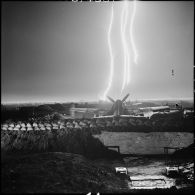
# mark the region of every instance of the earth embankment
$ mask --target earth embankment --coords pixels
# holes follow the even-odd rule
[[[110,132],[102,131],[102,133],[97,135],[94,135],[94,137],[98,138],[105,146],[109,146],[116,145],[120,147],[120,152],[123,154],[143,154],[141,155],[150,154],[164,154],[164,147],[170,147],[183,148],[188,146],[193,143],[194,139],[193,133],[181,132],[150,132],[146,133],[142,132]],[[171,150],[168,152],[172,153],[176,150]]]
[[[104,165],[99,164],[84,157],[80,155],[70,153],[54,152],[50,152],[48,153],[30,154],[26,155],[14,156],[13,155],[2,159],[1,166],[1,192],[6,193],[87,193],[91,192],[93,193],[102,192],[106,193],[127,192],[128,188],[127,185],[122,178],[116,176],[116,175],[110,166]]]

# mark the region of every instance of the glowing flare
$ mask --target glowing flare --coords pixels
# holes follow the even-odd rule
[[[127,23],[128,15],[128,6],[127,1],[124,1],[124,3],[121,16],[121,34],[123,47],[124,53],[124,69],[123,80],[121,92],[121,94],[124,89],[126,84],[127,85],[128,84],[130,79],[129,80],[130,59],[128,47],[127,42],[125,35]]]
[[[133,37],[133,30],[132,32],[133,28],[133,26],[136,10],[136,0],[134,0],[133,9],[132,18],[131,16],[130,31],[130,38],[132,46],[132,47],[134,54],[134,63],[137,64],[138,55],[135,45]]]
[[[128,59],[127,68],[127,73],[126,71],[127,77],[126,84],[128,85],[130,81],[130,61],[129,52],[127,58]]]
[[[124,1],[124,3],[121,18],[121,34],[123,47],[124,53],[124,67],[123,82],[121,92],[121,94],[125,87],[125,86],[129,84],[130,80],[130,57],[129,53],[130,53],[127,43],[127,39],[126,41],[125,36],[127,21],[129,15],[128,2],[129,1]],[[136,10],[136,0],[134,0],[132,16],[130,22],[130,40],[133,52],[134,59],[134,63],[137,64],[138,54],[136,49],[134,40],[133,35],[133,26]]]
[[[125,44],[126,48],[126,52],[127,64],[126,79],[126,85],[128,85],[130,81],[130,56],[129,52],[130,54],[129,49],[127,42],[126,40]],[[127,11],[126,16],[126,21],[128,18],[129,14],[128,3],[126,6],[126,13]]]
[[[123,50],[124,65],[123,80],[122,84],[121,93],[122,93],[125,87],[129,84],[130,80],[130,51],[127,43],[129,42],[126,39],[126,34],[128,15],[129,17],[128,1],[125,0],[123,6],[121,16],[121,26],[120,31],[121,29],[121,35]],[[112,6],[111,15],[111,19],[108,32],[108,44],[110,56],[110,73],[108,83],[108,85],[101,99],[104,100],[106,99],[107,94],[111,87],[113,78],[114,66],[114,59],[112,51],[111,38],[111,32],[113,20],[113,8]],[[133,26],[136,10],[136,0],[134,0],[133,6],[133,10],[130,22],[130,45],[132,46],[133,54],[134,59],[133,60],[135,64],[137,64],[138,54],[136,49],[135,44],[133,37]]]
[[[102,99],[105,100],[108,92],[110,89],[112,83],[114,68],[114,62],[112,50],[111,41],[111,35],[110,37],[112,27],[113,19],[113,7],[112,5],[111,14],[111,19],[108,32],[108,42],[110,57],[111,61],[110,62],[110,73],[108,85],[103,95]]]
[[[125,49],[125,45],[124,41],[125,43],[124,30],[124,20],[125,8],[123,5],[123,8],[121,16],[121,34],[123,47],[124,54],[123,52],[124,56],[124,67],[123,82],[121,92],[121,94],[125,86],[126,78],[126,57],[125,53],[126,53]]]
[[[126,80],[126,54],[125,39],[125,32],[124,34],[125,26],[124,18],[125,16],[125,2],[122,10],[121,19],[121,35],[123,47],[124,55],[124,69],[123,80],[121,92],[121,94],[125,86]]]

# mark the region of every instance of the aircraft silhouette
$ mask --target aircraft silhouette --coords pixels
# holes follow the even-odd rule
[[[96,118],[106,118],[121,117],[132,117],[132,115],[129,115],[129,113],[127,109],[126,109],[124,104],[125,100],[129,97],[129,94],[127,94],[122,100],[118,99],[116,101],[112,98],[108,96],[107,97],[113,104],[111,110],[107,112],[107,114],[103,116],[93,117]]]

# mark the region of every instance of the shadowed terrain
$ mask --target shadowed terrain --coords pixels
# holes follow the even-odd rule
[[[2,174],[1,177],[1,181],[2,185],[1,192],[8,193],[72,193],[105,192],[109,193],[120,192],[124,192],[128,190],[126,183],[122,178],[116,176],[113,170],[108,166],[99,164],[91,161],[83,157],[84,156],[69,153],[53,152],[48,153],[34,154],[27,155],[17,156],[19,157],[13,156],[7,157],[2,159],[1,170]]]

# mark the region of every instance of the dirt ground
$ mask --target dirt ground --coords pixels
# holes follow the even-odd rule
[[[83,157],[83,156],[70,153],[54,152],[48,153],[14,156],[3,156],[1,166],[1,192],[6,193],[70,193],[107,192],[111,193],[120,192],[125,192],[128,190],[127,183],[124,179],[117,176],[112,168],[108,165],[109,163],[102,164],[94,161],[91,161]]]
[[[99,192],[104,193],[127,193],[131,192],[142,193],[161,193],[163,194],[167,192],[186,193],[192,193],[193,186],[181,189],[176,191],[175,189],[167,190],[133,190],[129,188],[129,182],[128,177],[122,177],[115,173],[115,167],[120,166],[125,166],[128,170],[128,176],[145,175],[164,175],[165,167],[170,164],[181,164],[187,161],[183,160],[179,160],[175,161],[171,160],[167,161],[163,158],[139,157],[125,157],[123,161],[119,160],[108,160],[104,159],[94,160],[90,160],[80,155],[70,153],[54,152],[45,153],[22,155],[2,156],[1,163],[1,192],[6,193],[86,193],[91,192],[95,193]]]

